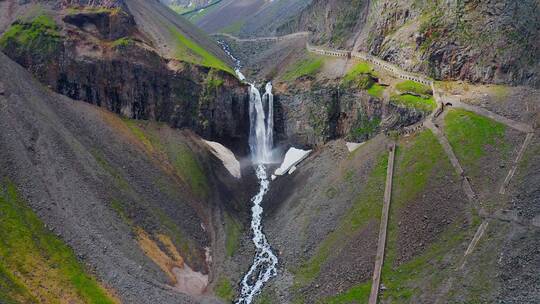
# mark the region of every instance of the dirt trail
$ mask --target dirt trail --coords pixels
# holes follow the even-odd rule
[[[393,173],[394,162],[396,146],[394,142],[390,149],[388,162],[386,182],[381,220],[380,226],[378,243],[375,263],[373,275],[371,291],[368,304],[376,304],[378,296],[380,281],[385,249],[387,230],[389,211],[391,197]]]
[[[506,188],[510,182],[510,181],[514,175],[518,165],[524,153],[524,152],[531,141],[534,133],[528,133],[518,154],[514,162],[512,167],[509,171],[500,189],[499,193],[501,194],[505,194]]]
[[[488,226],[489,222],[486,218],[481,224],[478,228],[473,238],[467,248],[464,254],[464,258],[465,257],[472,253],[478,242],[483,235]],[[465,264],[466,260],[464,259],[459,269],[463,269]]]

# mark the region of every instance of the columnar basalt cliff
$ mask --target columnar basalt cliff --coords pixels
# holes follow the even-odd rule
[[[353,142],[363,142],[382,132],[398,129],[411,125],[421,120],[427,113],[417,110],[398,107],[379,98],[371,96],[365,91],[339,88],[339,84],[330,82],[322,83],[311,83],[308,90],[284,86],[277,86],[276,121],[277,135],[280,142],[296,146],[313,147],[340,138]]]
[[[28,69],[42,82],[56,91],[76,100],[81,100],[104,107],[127,118],[155,120],[165,122],[176,128],[189,128],[209,139],[220,139],[231,144],[240,143],[245,147],[247,140],[247,89],[228,71],[164,57],[154,46],[154,41],[146,36],[123,3],[118,1],[91,3],[86,6],[79,6],[88,3],[79,1],[64,2],[60,13],[54,16],[43,15],[16,20],[2,41],[1,48],[6,54]],[[24,31],[37,31],[38,39],[28,41],[7,35],[14,26]]]

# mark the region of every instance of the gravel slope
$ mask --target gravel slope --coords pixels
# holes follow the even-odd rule
[[[192,245],[191,252],[201,252],[201,258],[186,259],[196,271],[209,272],[204,263],[204,247],[212,245],[208,233],[203,228],[203,223],[209,223],[209,218],[198,210],[204,206],[190,194],[189,188],[175,180],[161,164],[151,160],[134,138],[126,135],[119,119],[102,109],[49,92],[36,81],[22,68],[0,53],[0,85],[4,92],[0,94],[0,126],[4,131],[0,135],[0,171],[16,183],[31,206],[45,223],[69,245],[74,249],[80,259],[127,303],[194,303],[213,299],[205,297],[196,299],[171,290],[167,277],[142,251],[135,238],[130,222],[114,211],[112,200],[117,199],[136,210],[131,219],[136,225],[148,231],[160,231],[160,222],[150,215],[157,210],[167,215]],[[176,137],[179,143],[198,145],[194,140],[175,131],[172,136]],[[155,187],[156,180],[161,181],[162,187]],[[202,155],[209,153],[201,150]],[[216,172],[223,170],[215,167]]]

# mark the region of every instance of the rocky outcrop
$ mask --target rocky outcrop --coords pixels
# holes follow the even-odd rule
[[[137,25],[129,12],[121,8],[107,9],[102,8],[98,10],[88,9],[74,10],[58,17],[56,22],[50,17],[42,24],[35,21],[22,22],[22,27],[31,30],[37,28],[40,38],[27,45],[15,37],[3,39],[2,48],[7,55],[31,71],[40,81],[56,91],[73,99],[85,101],[106,108],[127,118],[156,120],[167,123],[176,128],[188,128],[209,139],[217,140],[236,148],[238,152],[247,153],[248,116],[247,111],[247,89],[232,75],[223,71],[165,58],[158,53],[140,32]]]
[[[344,89],[334,83],[309,83],[309,89],[300,89],[292,87],[277,86],[276,99],[276,135],[282,143],[298,146],[311,147],[336,139],[341,138],[354,142],[363,142],[384,131],[399,129],[413,124],[421,120],[427,113],[397,106],[370,95],[365,91],[361,90]]]
[[[366,11],[369,1],[361,0],[345,0],[319,1],[315,0],[295,18],[292,19],[282,25],[278,29],[278,33],[283,34],[297,31],[301,29],[309,31],[313,33],[312,41],[316,44],[325,44],[332,47],[337,47],[352,48],[355,36],[353,32],[356,28],[356,24],[363,24],[366,15]]]
[[[396,1],[345,0],[323,1],[316,0],[296,18],[280,27],[280,33],[286,33],[307,30],[313,32],[313,42],[330,46],[365,51],[397,64],[410,71],[421,72],[440,80],[458,79],[484,83],[525,84],[540,87],[540,53],[539,36],[540,18],[538,2],[533,0],[521,1],[500,0],[486,1],[429,1],[420,5],[414,0]]]
[[[81,11],[68,14],[63,17],[63,22],[76,26],[76,27],[89,32],[101,39],[113,40],[132,35],[135,31],[135,22],[132,16],[122,10],[113,11],[105,10],[99,10],[95,11],[89,10],[91,11]]]

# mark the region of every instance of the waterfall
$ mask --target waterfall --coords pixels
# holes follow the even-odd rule
[[[272,159],[273,133],[273,101],[272,86],[270,82],[265,86],[265,93],[262,98],[257,88],[253,85],[250,86],[250,103],[249,107],[250,123],[250,133],[249,142],[251,150],[253,163],[256,164],[256,175],[259,181],[259,191],[252,199],[252,214],[251,227],[253,234],[253,242],[256,248],[256,254],[254,258],[253,263],[249,270],[245,275],[241,283],[242,287],[240,296],[236,303],[241,304],[250,304],[255,296],[261,291],[263,286],[269,279],[277,274],[277,268],[278,260],[276,256],[272,251],[270,246],[262,230],[262,217],[263,209],[261,206],[264,196],[268,190],[270,182],[267,175],[265,164],[270,163]]]
[[[273,101],[272,86],[271,82],[268,82],[265,87],[265,92],[262,99],[266,102],[268,113],[266,123],[266,129],[267,133],[265,137],[267,141],[266,144],[268,148],[269,146],[270,151],[273,147],[273,134],[274,122],[273,105]],[[272,156],[271,151],[268,160],[271,161]]]
[[[273,132],[273,101],[272,86],[270,82],[268,82],[265,88],[265,92],[262,98],[258,89],[252,84],[250,86],[250,102],[249,106],[250,128],[249,142],[252,155],[253,162],[257,164],[266,164],[272,162]]]
[[[273,252],[263,232],[262,225],[262,219],[263,209],[261,204],[270,184],[265,165],[272,162],[273,134],[274,122],[272,85],[269,81],[265,87],[265,92],[262,98],[258,89],[252,84],[250,84],[249,93],[249,117],[250,121],[249,140],[252,161],[255,166],[256,174],[259,181],[259,189],[257,194],[251,199],[252,207],[252,212],[251,229],[253,233],[252,240],[256,248],[256,253],[250,268],[241,281],[241,293],[236,303],[239,304],[251,304],[254,298],[262,289],[264,284],[271,278],[277,274],[277,270],[278,258]],[[218,41],[226,53],[232,58],[235,63],[235,71],[238,77],[241,81],[245,81],[245,76],[240,72],[241,66],[240,61],[233,56],[227,44],[222,41]]]

